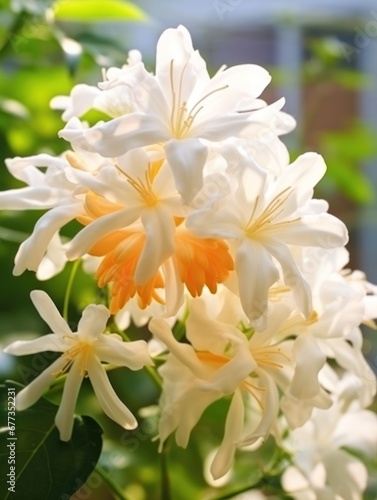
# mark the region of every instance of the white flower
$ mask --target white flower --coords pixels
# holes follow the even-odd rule
[[[236,245],[235,260],[241,302],[248,317],[259,329],[264,328],[268,304],[268,290],[283,275],[284,282],[292,289],[297,304],[302,313],[308,318],[312,310],[311,290],[297,266],[290,245],[329,248],[345,245],[348,237],[345,225],[335,217],[327,213],[327,205],[324,201],[312,200],[313,188],[325,173],[326,167],[322,158],[318,155],[309,153],[302,156],[289,166],[276,178],[250,163],[238,177],[238,188],[224,198],[201,210],[196,211],[188,217],[187,226],[195,233],[203,237],[217,237],[235,241]]]
[[[192,299],[189,304],[190,313],[186,323],[186,335],[191,345],[177,342],[165,320],[161,318],[153,318],[150,322],[149,327],[153,334],[166,345],[170,352],[166,362],[159,370],[164,382],[163,391],[160,403],[162,412],[160,420],[159,433],[161,445],[171,433],[175,432],[176,441],[179,446],[186,447],[192,430],[207,407],[215,401],[225,396],[232,396],[226,420],[223,440],[216,454],[210,470],[214,478],[222,477],[230,468],[237,446],[245,444],[259,446],[269,434],[278,414],[279,408],[279,398],[277,386],[281,384],[287,386],[286,381],[292,369],[291,365],[290,342],[275,343],[273,337],[274,328],[268,332],[243,332],[234,326],[210,317],[202,299]]]
[[[86,253],[103,237],[119,229],[125,229],[130,226],[136,221],[140,220],[146,234],[146,242],[135,272],[135,278],[138,283],[144,283],[154,275],[161,263],[173,253],[174,247],[173,238],[175,230],[174,217],[184,215],[181,198],[175,187],[170,170],[163,161],[152,161],[147,153],[141,148],[130,152],[120,159],[118,165],[105,166],[95,177],[89,172],[73,170],[68,175],[70,179],[90,192],[85,204],[89,218],[91,211],[102,211],[101,216],[97,217],[76,235],[70,243],[67,255],[72,260],[82,257]],[[97,195],[92,202],[93,194]]]
[[[64,110],[62,116],[63,120],[68,120],[73,117],[80,117],[92,108],[106,113],[110,116],[115,117],[132,111],[137,101],[134,94],[136,84],[140,84],[140,79],[145,72],[144,66],[141,61],[141,56],[140,52],[136,50],[131,50],[129,54],[127,62],[121,69],[115,68],[108,69],[105,75],[106,79],[110,81],[122,79],[127,81],[128,85],[112,87],[108,88],[110,83],[108,81],[98,84],[100,88],[84,84],[79,84],[74,86],[69,97],[65,96],[56,96],[51,100],[50,105],[53,109],[60,109]],[[100,91],[101,87],[105,91]]]
[[[80,230],[68,245],[67,256],[71,261],[87,254],[103,258],[96,272],[96,278],[100,287],[111,283],[111,294],[110,311],[115,314],[134,296],[138,295],[138,305],[143,309],[150,305],[153,300],[165,305],[169,315],[175,315],[182,304],[185,284],[193,296],[200,295],[205,284],[214,294],[218,282],[223,282],[235,266],[224,241],[207,238],[198,238],[185,228],[185,216],[191,209],[183,204],[182,198],[175,186],[173,176],[166,160],[155,157],[155,152],[137,148],[119,158],[116,165],[103,166],[96,174],[75,169],[67,172],[67,177],[85,193],[83,211],[78,220],[86,226]],[[164,296],[159,295],[162,290],[166,290]]]
[[[280,444],[292,455],[293,463],[283,474],[282,483],[285,490],[297,500],[317,500],[321,499],[336,500],[361,500],[367,483],[367,471],[365,466],[359,459],[347,452],[346,447],[374,458],[377,452],[377,416],[371,411],[366,410],[360,405],[357,394],[360,388],[359,384],[352,375],[347,375],[340,379],[333,373],[334,381],[333,393],[334,403],[331,408],[326,411],[315,409],[311,418],[306,424],[290,433]]]
[[[278,107],[266,107],[264,102],[257,99],[271,79],[266,70],[256,65],[241,65],[226,69],[222,68],[213,78],[209,77],[204,60],[193,48],[190,34],[182,25],[176,29],[168,29],[160,37],[157,47],[155,76],[148,73],[140,64],[114,74],[110,74],[111,79],[101,85],[109,96],[109,90],[120,89],[128,96],[132,93],[133,99],[126,110],[119,106],[122,115],[105,123],[101,122],[86,131],[77,129],[77,118],[73,118],[61,132],[60,136],[73,143],[76,147],[98,152],[106,157],[120,156],[131,149],[160,143],[164,146],[165,154],[174,176],[177,187],[187,202],[191,200],[202,186],[202,172],[208,156],[208,141],[219,141],[236,136],[250,125],[251,136],[257,139],[260,132],[257,124],[275,122],[269,130],[289,131],[292,127],[292,120],[279,120],[279,110],[285,102],[280,100]],[[275,127],[276,120],[284,126]],[[116,105],[119,97],[114,96]]]
[[[108,309],[101,305],[90,305],[84,310],[76,332],[72,332],[66,321],[62,318],[49,296],[44,291],[36,290],[30,293],[32,300],[40,315],[46,322],[54,333],[49,334],[31,341],[16,341],[4,349],[5,353],[16,355],[32,354],[45,351],[62,352],[61,356],[39,375],[34,381],[19,392],[16,397],[16,409],[21,410],[26,409],[36,402],[57,376],[69,370],[64,388],[61,402],[55,420],[62,441],[68,441],[71,437],[72,432],[75,406],[81,384],[84,377],[89,376],[96,395],[105,413],[125,429],[132,429],[137,427],[137,421],[131,412],[119,399],[111,386],[102,362],[128,367],[132,370],[140,370],[143,366],[153,364],[148,353],[147,344],[143,341],[124,343],[119,335],[103,333],[110,315]]]
[[[104,160],[97,155],[85,153],[79,157],[76,153],[69,151],[60,157],[56,157],[46,154],[41,154],[24,158],[15,158],[6,160],[6,165],[11,174],[17,179],[27,184],[27,186],[0,192],[0,209],[9,210],[47,210],[36,223],[33,232],[20,246],[16,255],[13,274],[17,276],[21,274],[26,270],[38,271],[40,264],[44,259],[44,269],[38,273],[43,278],[57,273],[63,268],[67,259],[63,256],[58,239],[58,231],[66,224],[77,217],[82,213],[85,188],[80,188],[66,177],[66,169],[81,169],[94,170],[100,167]],[[59,256],[51,257],[53,249],[59,247]],[[46,252],[50,254],[46,257]]]

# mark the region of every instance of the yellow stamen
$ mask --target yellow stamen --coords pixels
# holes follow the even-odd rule
[[[274,221],[283,211],[283,206],[293,191],[291,187],[288,187],[274,197],[271,201],[258,217],[253,221],[260,199],[259,195],[254,205],[252,213],[245,228],[245,232],[248,237],[253,237],[260,231],[266,230],[269,227],[281,227],[285,225],[288,225],[301,219],[297,218],[285,221],[275,222]]]
[[[75,345],[68,350],[63,353],[62,357],[66,359],[67,363],[61,371],[63,373],[67,372],[71,366],[74,361],[79,360],[80,366],[80,375],[85,377],[87,373],[88,357],[92,354],[93,348],[93,343],[83,340],[75,341]]]
[[[170,119],[172,136],[176,138],[183,138],[187,136],[196,118],[205,106],[200,105],[210,96],[220,91],[227,89],[230,85],[225,85],[209,92],[195,103],[189,111],[187,108],[187,102],[182,100],[182,92],[184,75],[187,69],[190,59],[188,58],[184,65],[180,75],[179,81],[178,96],[176,93],[174,82],[174,59],[171,60],[170,65],[170,82],[172,98]]]
[[[274,358],[277,357],[281,357],[288,361],[289,361],[289,358],[285,352],[283,352],[281,348],[276,346],[263,346],[261,347],[254,347],[251,349],[253,358],[254,358],[258,365],[258,366],[262,366],[281,369],[283,365],[277,362]]]
[[[135,179],[132,176],[125,172],[117,166],[116,167],[120,173],[126,177],[129,183],[137,192],[144,200],[148,206],[153,206],[157,204],[158,198],[153,190],[153,183],[162,165],[164,160],[160,160],[153,162],[149,163],[147,169],[144,173],[144,179],[139,177]]]

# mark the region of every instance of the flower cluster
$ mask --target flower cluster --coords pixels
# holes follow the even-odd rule
[[[58,157],[43,154],[6,161],[12,175],[25,183],[25,187],[0,193],[0,208],[10,210],[45,209],[29,238],[21,244],[15,259],[14,275],[33,270],[40,279],[47,279],[61,270],[66,262],[83,258],[90,262],[99,287],[109,286],[109,307],[91,305],[85,310],[76,334],[71,331],[44,292],[34,291],[31,299],[54,333],[33,341],[12,343],[5,351],[18,355],[53,349],[64,354],[17,396],[19,410],[32,405],[58,372],[69,372],[56,422],[65,441],[70,438],[74,406],[82,378],[88,374],[105,413],[128,429],[137,423],[110,387],[101,362],[127,366],[134,370],[152,363],[143,340],[127,344],[112,334],[104,333],[110,313],[126,325],[130,317],[138,324],[149,322],[150,333],[162,343],[165,361],[159,369],[163,383],[159,432],[160,446],[174,432],[178,446],[186,447],[191,432],[208,406],[224,397],[229,403],[223,438],[210,468],[216,479],[230,471],[237,448],[256,449],[271,435],[295,457],[283,480],[289,494],[296,495],[290,478],[300,475],[301,498],[309,498],[309,491],[338,491],[331,461],[337,456],[344,469],[358,461],[337,448],[345,444],[352,446],[358,435],[337,442],[338,422],[346,428],[357,414],[375,429],[376,417],[365,410],[375,396],[375,377],[362,354],[361,323],[372,323],[377,314],[376,290],[362,274],[345,271],[348,260],[346,226],[329,212],[327,202],[313,198],[313,189],[327,170],[323,158],[315,153],[306,153],[292,162],[280,136],[294,128],[294,119],[281,111],[284,99],[268,105],[259,97],[271,79],[266,70],[253,64],[221,69],[210,78],[204,60],[193,48],[189,32],[182,26],[164,31],[158,43],[155,74],[146,70],[139,52],[131,51],[123,68],[108,68],[99,86],[77,85],[68,97],[58,96],[51,102],[67,122],[58,135],[70,143],[68,152]],[[292,449],[301,432],[310,435],[324,454],[310,450],[303,461]],[[327,450],[316,438],[322,433],[321,418],[327,420],[334,445]],[[61,237],[60,229],[74,219],[81,225],[71,240]],[[84,115],[93,108],[108,118],[89,127]],[[185,322],[185,339],[177,340],[170,328],[178,318]],[[366,481],[350,478],[350,487],[361,496]],[[349,379],[356,390],[346,390]]]

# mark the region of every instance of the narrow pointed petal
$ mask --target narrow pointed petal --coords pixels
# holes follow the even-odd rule
[[[318,375],[323,366],[326,361],[326,357],[320,349],[314,337],[308,334],[297,337],[295,341],[293,349],[294,358],[296,362],[296,366],[290,389],[291,394],[296,398],[301,399],[307,399],[315,397],[319,392],[321,388],[318,378]]]
[[[237,250],[236,257],[236,270],[239,282],[240,296],[243,308],[250,321],[262,320],[266,313],[268,305],[268,290],[279,278],[279,273],[270,255],[263,246],[256,242],[246,239]]]
[[[271,232],[276,238],[277,234],[285,243],[304,246],[315,246],[329,249],[344,246],[348,241],[348,230],[344,223],[336,217],[326,213],[320,213],[318,214],[306,215],[289,225],[289,230],[285,227],[272,227]]]
[[[161,318],[152,318],[149,324],[149,330],[168,347],[172,354],[185,366],[200,378],[203,372],[203,367],[196,355],[194,350],[190,345],[181,343],[176,341],[167,322]]]
[[[18,356],[23,355],[28,355],[46,351],[59,352],[63,352],[67,346],[64,342],[62,338],[54,333],[43,336],[32,340],[26,341],[18,341],[14,342],[2,350],[4,353]]]
[[[66,360],[61,357],[56,360],[47,368],[34,380],[17,394],[16,399],[16,409],[20,411],[28,408],[34,404],[43,394],[66,364]]]
[[[22,274],[26,269],[36,271],[45,253],[49,243],[57,231],[67,223],[76,217],[81,212],[81,202],[72,204],[60,206],[52,209],[41,217],[36,224],[30,237],[25,240],[20,246],[15,259],[15,266],[13,272],[15,276]]]
[[[228,412],[225,425],[225,430],[223,439],[213,461],[210,469],[212,476],[216,479],[220,478],[228,472],[232,464],[237,446],[240,442],[244,424],[244,406],[240,390],[236,390],[232,399]]]
[[[91,304],[86,307],[79,322],[77,331],[78,331],[80,337],[84,337],[93,340],[101,335],[104,331],[106,327],[110,314],[109,310],[103,305],[97,305]]]
[[[63,318],[56,307],[54,303],[47,293],[41,290],[33,290],[30,294],[31,299],[40,316],[48,325],[54,333],[60,336],[69,335],[73,334],[67,323]]]
[[[79,232],[70,243],[67,253],[68,259],[73,260],[77,259],[89,252],[92,247],[104,236],[116,230],[127,226],[133,223],[140,215],[140,207],[133,207],[135,208],[121,210],[111,213],[102,217],[91,223]]]
[[[47,209],[55,207],[61,197],[62,190],[44,186],[39,186],[37,187],[27,187],[19,189],[11,189],[0,193],[0,209],[5,210],[16,210],[39,209]]]
[[[164,92],[168,103],[172,104],[177,97],[177,92],[179,92],[180,102],[187,102],[197,83],[203,86],[203,83],[209,82],[209,78],[205,62],[197,51],[193,49],[191,37],[187,29],[181,25],[177,29],[168,29],[164,31],[158,40],[156,54],[156,77],[161,88]]]
[[[252,357],[246,345],[240,345],[235,356],[218,369],[213,376],[208,379],[208,381],[199,382],[198,386],[204,390],[213,390],[218,391],[224,394],[232,394],[236,389],[247,377],[250,373],[254,371],[257,365],[255,361]]]
[[[166,156],[172,170],[177,188],[186,202],[191,201],[199,192],[203,185],[203,170],[208,154],[207,147],[198,139],[192,138],[181,140],[177,140],[173,139],[168,142],[165,147]]]
[[[302,206],[312,195],[313,189],[322,178],[326,171],[326,165],[321,155],[310,152],[300,156],[290,165],[285,168],[282,173],[277,182],[277,191],[282,191],[287,188],[294,186],[295,188],[295,195],[298,206]]]
[[[275,382],[270,376],[265,374],[262,370],[258,370],[258,373],[260,382],[260,386],[265,388],[265,398],[263,402],[264,410],[260,421],[256,429],[242,440],[242,446],[248,446],[254,444],[257,440],[261,440],[261,445],[270,432],[273,425],[275,424],[278,417],[279,409],[279,394]]]
[[[165,291],[166,311],[165,315],[168,317],[176,315],[178,311],[183,304],[184,300],[184,286],[182,282],[179,277],[179,273],[177,267],[177,265],[173,258],[169,258],[165,262],[162,267],[165,280]]]
[[[120,340],[118,335],[107,335],[97,341],[96,348],[97,357],[102,361],[116,365],[125,366],[132,370],[139,370],[146,366],[150,366],[154,364],[149,355],[147,343],[142,340],[130,342],[124,342]]]
[[[122,155],[131,149],[165,141],[169,139],[168,131],[159,119],[146,114],[132,113],[109,121],[104,124],[98,125],[86,130],[76,128],[75,123],[68,122],[66,127],[57,134],[77,147],[87,151],[96,152],[105,157],[111,158]]]
[[[176,431],[176,441],[177,445],[183,448],[187,447],[192,429],[197,424],[206,408],[215,401],[221,398],[221,394],[214,391],[198,391],[197,388],[190,388],[180,395],[179,399],[164,403],[164,395],[161,400],[163,408],[159,424],[159,430],[160,444],[159,451],[162,451],[163,443],[170,434]]]
[[[219,354],[223,354],[230,341],[236,344],[244,342],[245,337],[237,328],[223,322],[212,319],[208,314],[206,309],[205,302],[201,297],[190,301],[189,306],[190,312],[186,323],[187,337],[191,344],[195,346],[196,350],[201,351],[207,351]]]
[[[63,96],[54,97],[50,102],[51,109],[63,109],[62,120],[67,121],[74,116],[80,117],[93,107],[95,100],[101,93],[100,88],[84,84],[79,84],[74,86],[69,97]]]
[[[173,217],[163,206],[157,206],[146,211],[142,214],[141,218],[146,234],[146,242],[136,267],[134,280],[136,285],[140,285],[144,284],[156,274],[160,266],[173,254],[175,247],[174,237],[175,233],[175,226]]]
[[[6,165],[10,173],[16,178],[31,186],[39,186],[44,184],[45,174],[36,167],[47,167],[57,172],[63,170],[67,167],[67,163],[60,157],[56,157],[43,153],[41,154],[34,155],[27,157],[17,157],[5,160]]]
[[[297,304],[301,312],[308,318],[312,310],[312,295],[311,288],[302,275],[288,247],[278,241],[270,241],[265,243],[265,247],[277,260],[280,264],[283,272],[285,283],[290,287],[291,287]]]
[[[219,115],[231,112],[236,110],[239,103],[244,99],[252,101],[262,93],[265,88],[271,81],[271,77],[267,71],[260,66],[251,64],[243,64],[228,68],[216,74],[202,90],[203,96],[208,96],[204,102],[206,115]]]
[[[138,426],[137,421],[134,416],[127,407],[123,404],[114,391],[110,383],[106,373],[103,367],[96,357],[91,357],[88,362],[88,372],[95,394],[104,412],[113,420],[126,429],[134,429]]]
[[[165,435],[168,429],[169,435],[176,426],[176,441],[177,445],[183,448],[187,447],[192,429],[197,424],[206,408],[221,397],[221,394],[215,391],[199,391],[195,389],[192,390],[188,390],[179,400],[179,411],[174,416],[174,407],[168,407],[164,415],[167,420],[168,421],[161,423],[162,431]],[[173,426],[170,425],[174,422]]]
[[[66,442],[71,439],[74,417],[74,412],[79,392],[83,379],[82,369],[80,359],[77,359],[72,365],[65,382],[62,397],[58,411],[55,418],[55,423],[59,431],[61,440]]]

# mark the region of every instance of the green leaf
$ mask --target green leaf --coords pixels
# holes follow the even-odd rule
[[[61,0],[55,3],[54,9],[55,19],[59,21],[67,21],[93,23],[110,21],[112,22],[135,21],[146,21],[147,15],[137,6],[130,2],[118,0]]]
[[[370,182],[362,173],[355,169],[348,163],[344,160],[340,162],[329,160],[327,162],[328,172],[327,170],[328,177],[333,179],[336,183],[341,192],[351,200],[358,204],[371,203],[374,199],[374,189]]]
[[[334,81],[338,83],[343,87],[347,89],[353,90],[357,90],[370,88],[373,86],[373,82],[372,78],[365,74],[354,70],[338,69],[334,75]]]
[[[81,487],[95,467],[100,456],[102,445],[102,430],[95,420],[87,416],[75,417],[72,439],[68,442],[60,441],[59,434],[54,422],[57,406],[43,398],[27,410],[16,412],[14,436],[9,436],[8,421],[8,405],[12,406],[13,398],[13,392],[9,392],[12,387],[16,392],[20,389],[20,385],[12,381],[8,381],[0,387],[0,398],[1,402],[0,413],[1,422],[0,435],[0,468],[2,472],[0,480],[0,497],[5,500],[50,500],[54,499],[69,500],[72,494]],[[11,471],[15,474],[14,493],[8,489],[13,483],[8,483]],[[12,450],[16,453],[14,457]]]

